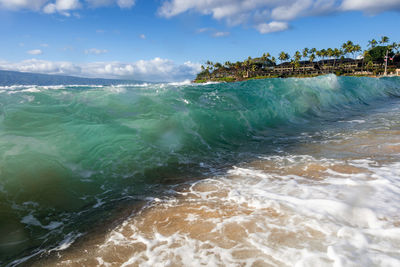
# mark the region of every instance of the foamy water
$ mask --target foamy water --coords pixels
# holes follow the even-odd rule
[[[231,167],[224,175],[217,175],[197,182],[172,186],[166,197],[154,199],[138,213],[134,214],[102,237],[97,236],[97,243],[83,242],[76,248],[46,262],[59,266],[271,266],[400,266],[400,131],[395,129],[380,129],[360,130],[341,133],[339,139],[337,133],[322,141],[303,144],[289,153],[283,149],[275,156],[261,156],[256,160]],[[380,116],[367,117],[370,123]],[[397,121],[390,120],[391,126],[399,126]],[[320,156],[329,154],[333,157]]]
[[[20,86],[0,88],[0,266],[57,266],[399,266],[400,188],[400,82],[398,78],[377,79],[327,76],[308,79],[269,79],[239,83],[194,85],[186,83],[126,85],[122,86]]]

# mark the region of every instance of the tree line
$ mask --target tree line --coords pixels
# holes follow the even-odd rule
[[[373,39],[368,42],[367,49],[363,51],[360,45],[354,43],[350,40],[344,43],[338,48],[329,48],[318,50],[315,48],[305,48],[296,52],[292,55],[284,51],[280,52],[276,58],[267,52],[258,58],[254,58],[248,57],[246,60],[233,63],[229,61],[223,63],[207,61],[201,68],[201,72],[197,76],[196,80],[209,80],[218,74],[223,77],[229,74],[240,78],[249,78],[249,73],[261,73],[272,69],[277,66],[278,59],[281,65],[290,65],[293,70],[300,68],[301,64],[312,64],[317,63],[317,65],[324,64],[325,59],[333,61],[333,65],[332,69],[336,69],[336,64],[339,60],[343,60],[349,57],[354,60],[358,58],[362,61],[363,69],[372,69],[375,63],[384,63],[386,54],[390,57],[387,60],[393,59],[395,55],[399,54],[400,44],[395,42],[390,43],[390,39],[386,36],[382,36],[379,41]]]

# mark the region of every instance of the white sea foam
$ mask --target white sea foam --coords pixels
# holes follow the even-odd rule
[[[190,85],[192,84],[190,80],[184,80],[186,81],[178,82],[174,82],[168,83],[169,85],[178,86]]]
[[[127,84],[123,84],[111,85],[114,87],[147,87],[153,85],[153,83],[149,83],[143,82],[145,83],[141,83]]]
[[[57,251],[61,251],[66,249],[70,247],[76,240],[78,238],[84,234],[80,233],[68,233],[64,238],[58,245],[58,246],[48,251],[48,252]]]
[[[160,221],[154,221],[154,231],[143,230],[148,214],[144,213],[128,220],[110,234],[100,251],[105,252],[109,249],[143,244],[146,249],[134,253],[127,258],[121,266],[128,266],[136,264],[143,266],[165,266],[173,263],[184,266],[259,265],[288,266],[400,266],[400,231],[398,227],[400,219],[400,163],[395,163],[384,166],[376,166],[376,162],[370,159],[345,161],[326,159],[316,159],[310,156],[274,156],[261,159],[268,164],[272,163],[283,170],[299,167],[299,163],[307,163],[305,167],[296,168],[300,173],[281,172],[274,169],[267,171],[253,167],[233,167],[226,176],[212,178],[195,183],[186,191],[179,193],[184,200],[171,199],[155,202],[152,208]],[[168,218],[164,222],[163,212],[179,212],[182,207],[182,214]],[[200,236],[193,232],[199,227],[211,227]],[[160,223],[175,230],[168,234],[158,227]],[[312,167],[324,174],[322,179],[315,179]],[[173,225],[178,217],[182,216],[183,225],[175,229]],[[332,167],[344,165],[354,169],[354,173]],[[213,216],[217,212],[221,216]]]
[[[28,215],[22,218],[21,223],[23,223],[29,225],[38,226],[45,229],[52,230],[57,228],[63,225],[63,223],[54,221],[50,222],[48,225],[44,225],[36,218],[31,214]]]
[[[22,264],[32,258],[36,256],[41,254],[42,253],[46,251],[43,249],[41,250],[39,250],[35,252],[28,256],[18,259],[14,261],[13,261],[7,265],[7,267],[16,266],[20,266],[18,265]]]
[[[109,87],[105,87],[104,90],[111,93],[116,94],[121,94],[126,93],[126,87],[110,86]]]
[[[80,87],[91,88],[102,88],[106,86],[100,85],[80,85],[76,84],[78,85],[50,85],[46,86],[32,85],[20,85],[4,86],[0,86],[0,92],[6,92],[10,94],[24,92],[33,93],[40,92],[44,90],[58,90],[70,88],[76,88]]]

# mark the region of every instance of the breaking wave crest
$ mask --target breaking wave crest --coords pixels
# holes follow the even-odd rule
[[[315,141],[313,134],[335,127],[338,121],[362,122],[358,117],[373,107],[384,106],[387,101],[400,96],[400,78],[371,79],[328,75],[309,79],[278,79],[256,80],[244,82],[196,85],[186,83],[125,85],[121,86],[18,86],[0,87],[0,263],[8,264],[17,259],[68,247],[74,239],[89,231],[94,223],[111,214],[118,204],[130,201],[144,201],[155,198],[168,185],[181,183],[196,177],[205,177],[221,172],[225,173],[231,166],[265,155],[270,156],[304,141]],[[242,169],[234,169],[230,173],[238,172]]]

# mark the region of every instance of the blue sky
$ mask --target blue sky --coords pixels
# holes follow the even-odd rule
[[[93,77],[122,78],[157,81],[170,81],[190,79],[199,71],[199,66],[207,60],[224,62],[242,60],[249,56],[256,57],[267,51],[276,56],[282,50],[291,53],[306,46],[319,48],[338,47],[347,40],[352,40],[365,48],[368,40],[385,35],[390,37],[392,41],[400,42],[399,16],[400,0],[225,0],[44,0],[0,0],[0,33],[3,40],[0,44],[0,68],[23,71],[64,74]]]

